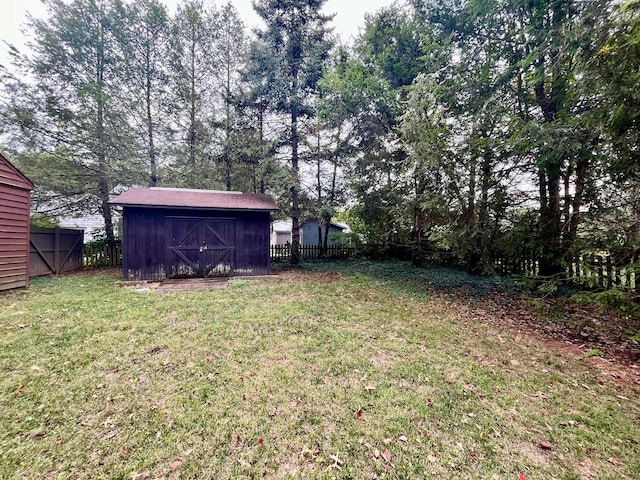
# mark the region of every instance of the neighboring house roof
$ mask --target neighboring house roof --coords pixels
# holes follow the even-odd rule
[[[33,190],[35,186],[27,177],[14,166],[0,153],[0,184],[1,184],[26,190]]]
[[[236,210],[253,211],[275,211],[279,210],[273,199],[268,195],[237,192],[151,187],[147,188],[138,187],[132,188],[112,199],[109,204],[127,207],[172,208],[190,208],[204,210],[225,210],[232,211]]]

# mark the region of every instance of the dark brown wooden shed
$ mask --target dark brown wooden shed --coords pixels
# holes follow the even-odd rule
[[[208,277],[222,275],[265,275],[270,273],[270,213],[279,210],[272,198],[267,195],[217,191],[161,188],[133,188],[111,200],[110,204],[123,207],[123,279],[128,280],[163,280],[169,278],[196,277]]]
[[[34,188],[33,183],[15,167],[0,153],[0,291],[28,286],[29,279],[30,207],[31,201],[31,192]]]

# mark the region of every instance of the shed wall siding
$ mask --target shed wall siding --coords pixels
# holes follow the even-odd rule
[[[27,286],[29,278],[29,225],[30,191],[3,183],[8,177],[3,169],[0,179],[0,290],[5,290]],[[0,162],[0,166],[6,164]]]
[[[170,249],[172,242],[172,222],[180,218],[235,220],[235,252],[233,275],[262,275],[270,273],[269,239],[270,217],[269,212],[228,212],[181,209],[160,209],[133,207],[125,207],[123,215],[123,279],[128,280],[162,280],[172,276],[172,266],[177,261],[174,253]]]
[[[10,187],[14,187],[29,191],[33,188],[33,184],[1,155],[0,156],[0,184]]]

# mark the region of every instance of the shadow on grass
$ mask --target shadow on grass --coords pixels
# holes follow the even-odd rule
[[[452,293],[458,293],[474,296],[488,296],[493,292],[514,293],[521,288],[510,278],[495,276],[482,276],[472,275],[463,270],[445,266],[433,264],[417,267],[406,261],[393,260],[379,261],[356,259],[354,260],[319,260],[306,262],[302,268],[316,272],[333,272],[357,276],[362,276],[378,282],[386,283],[392,281],[396,283],[404,283],[410,290],[421,289],[432,287]]]

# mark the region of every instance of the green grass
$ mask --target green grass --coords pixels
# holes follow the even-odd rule
[[[182,478],[205,479],[241,478],[516,479],[521,472],[529,479],[636,479],[640,468],[638,391],[604,378],[589,359],[557,351],[536,337],[495,330],[478,319],[459,315],[455,298],[434,300],[422,286],[424,272],[394,280],[393,267],[349,264],[316,265],[270,279],[233,281],[227,291],[162,293],[115,286],[117,276],[82,275],[33,281],[29,290],[0,295],[0,478]],[[371,268],[385,271],[373,276]]]

